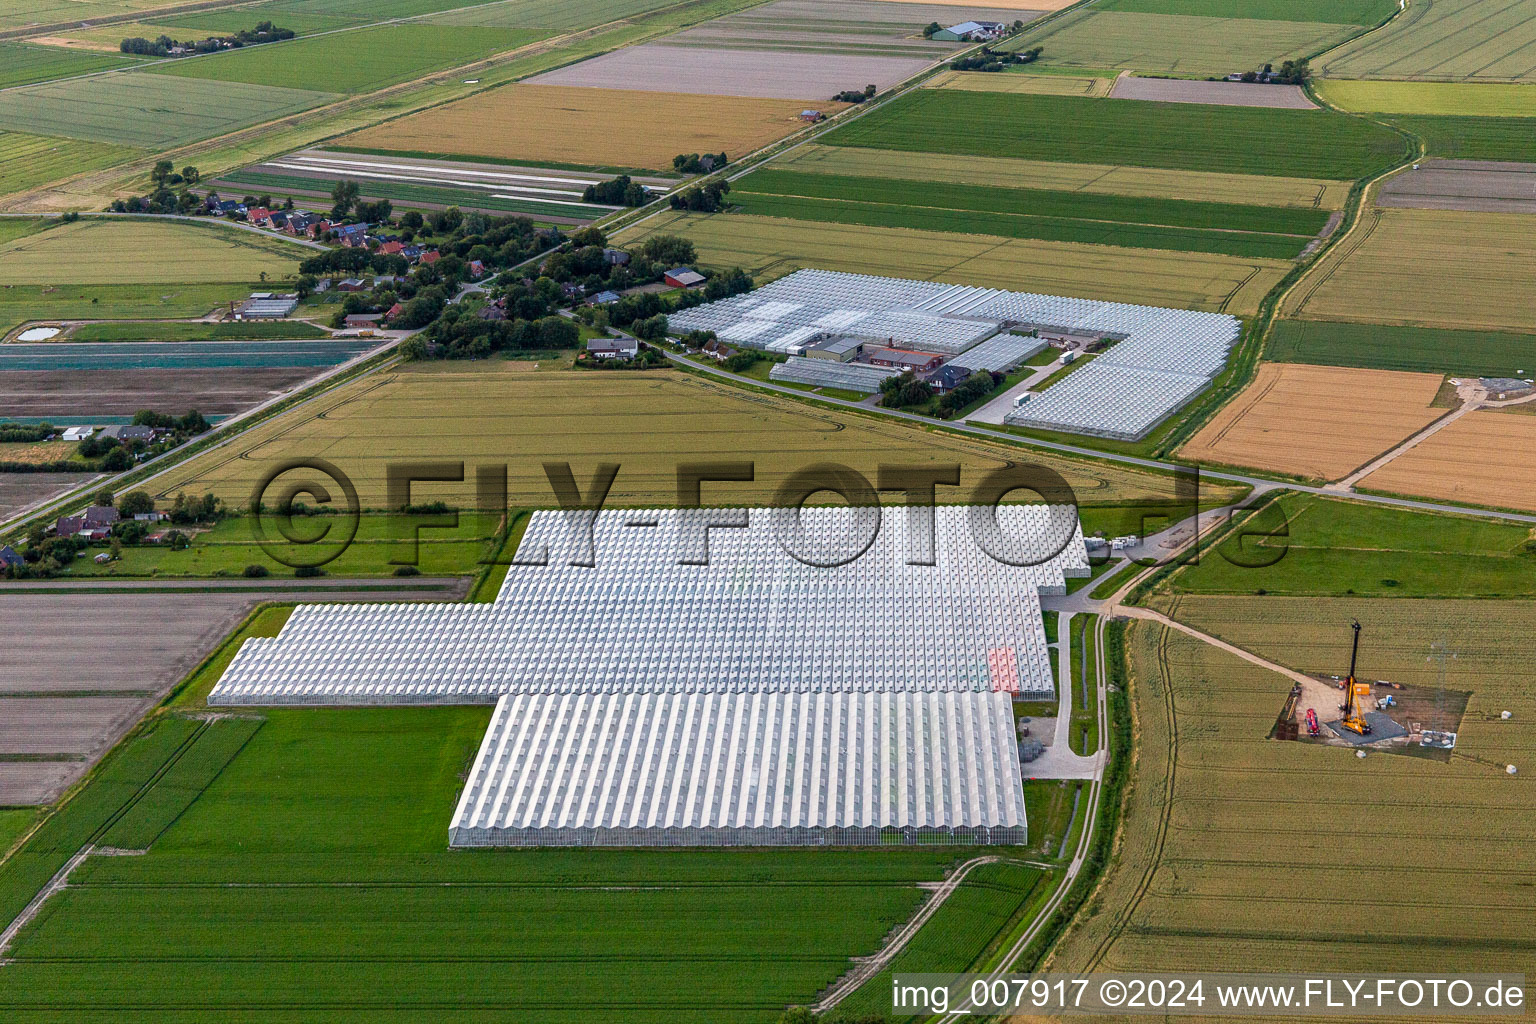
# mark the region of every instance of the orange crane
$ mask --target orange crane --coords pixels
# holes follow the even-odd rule
[[[1339,707],[1343,714],[1342,726],[1363,736],[1370,735],[1372,731],[1371,726],[1364,716],[1364,699],[1369,698],[1371,691],[1370,683],[1357,682],[1355,675],[1361,626],[1357,619],[1352,624],[1354,636],[1350,671],[1345,684],[1345,703]]]

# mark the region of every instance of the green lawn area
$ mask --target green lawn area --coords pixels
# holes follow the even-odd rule
[[[244,299],[257,285],[253,281],[224,284],[189,284],[167,283],[81,285],[11,285],[0,287],[0,334],[27,320],[61,318],[124,319],[197,317],[232,299]]]
[[[1105,10],[1223,18],[1373,25],[1390,16],[1398,7],[1396,0],[1105,0],[1097,6]]]
[[[1401,327],[1340,322],[1300,320],[1276,321],[1266,347],[1265,357],[1273,361],[1482,376],[1527,376],[1536,371],[1536,336],[1500,332]]]
[[[1437,116],[1393,115],[1385,119],[1425,139],[1429,156],[1451,159],[1536,162],[1536,118],[1476,116]],[[1519,87],[1536,91],[1536,86]]]
[[[466,768],[490,717],[489,707],[264,710],[265,723],[162,718],[152,733],[129,742],[91,787],[56,816],[52,835],[0,869],[0,896],[27,899],[92,834],[154,839],[147,856],[89,858],[15,943],[0,981],[0,1002],[13,1020],[31,1019],[28,1009],[60,1018],[110,1004],[114,1022],[185,1021],[255,1015],[264,1021],[407,1021],[467,1012],[476,1020],[577,1022],[609,1017],[618,1005],[626,1022],[774,1022],[788,1003],[807,1001],[913,911],[924,895],[916,883],[939,879],[949,865],[987,850],[942,848],[716,850],[646,849],[448,850],[447,829]],[[986,872],[962,890],[946,929],[923,932],[952,964],[984,945],[1038,878],[1027,868]],[[103,827],[142,788],[144,810]],[[179,752],[179,757],[155,786],[144,783]],[[213,770],[230,749],[239,749],[221,773]]]
[[[134,58],[107,53],[68,50],[54,47],[29,45],[24,43],[0,42],[0,88],[6,88],[59,78],[130,66],[140,62]]]
[[[535,41],[549,34],[541,31],[435,25],[415,23],[380,26],[324,36],[314,36],[157,65],[153,70],[158,74],[332,93],[366,92],[464,64]]]
[[[1049,190],[1001,188],[961,184],[767,169],[755,172],[733,185],[731,201],[749,213],[809,220],[954,231],[1173,250],[1217,252],[1243,256],[1293,258],[1325,224],[1328,214],[1322,211]]]
[[[1199,564],[1178,571],[1167,584],[1174,592],[1199,594],[1348,595],[1388,597],[1527,597],[1536,595],[1536,546],[1531,546],[1532,532],[1524,526],[1452,515],[1440,515],[1308,495],[1289,494],[1257,513],[1246,527],[1247,538],[1228,537],[1215,551],[1206,551]],[[1279,530],[1288,531],[1288,536],[1261,536]],[[1252,565],[1273,560],[1267,567],[1246,567]]]
[[[162,545],[123,547],[121,559],[99,566],[89,557],[98,552],[93,547],[72,564],[67,575],[97,577],[240,576],[247,565],[261,565],[274,575],[291,575],[294,570],[287,562],[300,564],[336,550],[340,544],[324,538],[311,544],[282,542],[281,524],[274,518],[264,526],[272,540],[281,544],[282,563],[268,554],[259,541],[253,516],[234,516],[194,535],[191,547],[176,552]],[[391,575],[411,558],[422,575],[470,574],[479,571],[495,545],[497,518],[468,512],[460,514],[457,528],[423,527],[417,552],[412,553],[411,525],[430,522],[431,517],[375,514],[361,515],[355,540],[333,560],[322,566],[327,575]],[[347,526],[346,516],[322,515],[296,518],[289,530],[294,537],[341,538]]]
[[[113,342],[174,341],[178,342],[232,340],[310,339],[330,337],[328,331],[300,321],[272,321],[236,323],[156,323],[150,322],[85,324],[74,329],[67,338],[74,342]]]
[[[1290,110],[930,89],[910,93],[818,140],[825,144],[871,148],[1092,163],[1352,180],[1386,168],[1407,156],[1406,142],[1387,129],[1327,110]]]

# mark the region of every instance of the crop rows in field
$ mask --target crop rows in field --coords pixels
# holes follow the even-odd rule
[[[129,66],[138,63],[135,59],[108,54],[76,52],[59,48],[29,45],[20,43],[0,42],[0,89],[70,76]]]
[[[1390,122],[1423,138],[1430,156],[1459,159],[1529,162],[1536,162],[1536,118],[1473,116],[1454,117],[1395,114],[1387,117]]]
[[[1440,515],[1344,500],[1301,495],[1288,495],[1260,512],[1246,525],[1246,535],[1232,535],[1218,550],[1173,576],[1169,585],[1175,592],[1193,594],[1354,595],[1392,597],[1536,597],[1536,556],[1524,547],[1532,533],[1526,526],[1461,516]]]
[[[1360,25],[1375,25],[1397,10],[1396,0],[1108,0],[1100,6],[1107,10],[1234,19],[1264,19],[1294,22],[1326,22]]]
[[[1242,206],[1283,206],[1333,210],[1342,206],[1349,188],[1344,183],[1326,180],[1062,162],[972,155],[966,156],[835,146],[805,143],[774,162],[773,166],[799,171],[953,183],[1008,188],[1021,188],[1168,199],[1198,197],[1204,201]]]
[[[742,266],[761,278],[776,278],[803,267],[965,284],[985,281],[992,287],[1243,314],[1252,312],[1264,294],[1291,266],[1287,261],[1186,252],[1182,253],[900,228],[820,224],[814,222],[737,214],[710,215],[667,213],[617,236],[621,244],[635,244],[654,234],[681,234],[693,241],[704,261],[719,266]]]
[[[1273,361],[1483,376],[1516,376],[1536,367],[1536,336],[1504,332],[1414,328],[1330,321],[1279,320],[1271,331],[1264,357]]]
[[[924,896],[916,883],[937,880],[962,854],[955,849],[805,850],[556,849],[465,853],[446,849],[447,818],[489,713],[484,708],[277,711],[142,857],[90,858],[19,939],[0,985],[0,1006],[60,1012],[110,1003],[119,1019],[172,1014],[196,990],[201,1014],[260,1010],[269,1020],[323,1012],[327,1020],[376,1020],[389,1013],[421,1014],[468,1001],[488,1012],[596,1011],[624,1005],[625,1020],[679,1019],[684,1008],[705,1009],[717,1019],[770,1022],[791,1002],[806,1002],[909,915]]]
[[[1360,26],[1322,22],[1158,14],[1119,10],[1095,5],[1057,20],[1036,32],[1027,31],[1005,45],[1011,50],[1043,46],[1044,60],[1054,64],[1141,70],[1189,75],[1221,75],[1315,53],[1343,41],[1362,30]]]
[[[159,64],[152,69],[158,74],[325,93],[367,92],[457,66],[530,43],[548,35],[538,31],[432,25],[415,23],[377,26],[339,34],[305,38]]]
[[[1526,117],[1536,116],[1536,90],[1517,84],[1483,84],[1323,79],[1316,82],[1315,87],[1321,97],[1342,110],[1426,116],[1459,116]]]
[[[154,149],[166,148],[219,135],[237,128],[318,106],[334,98],[327,93],[134,72],[93,76],[18,88],[0,93],[0,130],[55,136]]]
[[[1253,381],[1179,450],[1182,458],[1197,462],[1248,466],[1320,480],[1339,480],[1440,417],[1445,410],[1430,407],[1442,383],[1442,375],[1284,363],[1262,363]]]
[[[1536,290],[1536,215],[1404,209],[1366,210],[1364,228],[1334,250],[1288,298],[1285,312],[1310,318],[1374,322],[1405,326],[1441,326],[1456,329],[1519,331],[1536,328],[1536,308],[1528,299]]]
[[[512,0],[495,4],[471,3],[464,9],[436,15],[427,20],[436,24],[510,28],[525,28],[564,31],[589,28],[606,22],[635,16],[670,4],[671,0]]]
[[[1327,110],[1293,110],[970,92],[938,89],[913,92],[819,139],[824,144],[963,155],[994,156],[1157,167],[1350,180],[1386,168],[1407,155],[1404,140],[1387,129]]]
[[[1529,454],[1536,446],[1536,416],[1481,409],[1463,417],[1365,477],[1359,484],[1363,488],[1424,496],[1465,503],[1536,511],[1536,495],[1528,465]]]
[[[1176,617],[1301,670],[1340,672],[1347,667],[1351,617],[1365,622],[1362,674],[1422,683],[1435,679],[1429,644],[1441,638],[1470,652],[1448,685],[1474,691],[1452,762],[1376,754],[1359,761],[1347,750],[1265,738],[1290,686],[1287,680],[1194,639],[1147,623],[1133,626],[1128,643],[1141,739],[1121,852],[1096,898],[1101,912],[1082,919],[1057,951],[1059,970],[1244,970],[1259,962],[1274,970],[1315,971],[1346,960],[1386,971],[1442,970],[1449,957],[1495,970],[1517,968],[1536,913],[1519,894],[1536,861],[1526,841],[1532,818],[1521,781],[1504,776],[1502,764],[1536,752],[1532,672],[1504,640],[1531,627],[1536,611],[1530,603],[1251,599],[1182,599],[1171,611]],[[1354,914],[1337,913],[1338,892],[1349,892]],[[1497,711],[1507,706],[1524,726],[1497,722]],[[1378,886],[1381,864],[1391,864],[1391,888]]]
[[[295,274],[302,250],[279,240],[231,229],[162,221],[84,220],[53,227],[0,246],[0,284],[129,284],[145,282],[192,282],[253,281],[263,272],[276,279]]]
[[[168,4],[171,0],[8,0],[0,10],[0,29],[5,29],[126,14]]]
[[[1177,200],[1125,197],[1058,191],[1016,189],[768,169],[751,174],[734,185],[730,200],[748,213],[809,220],[1064,241],[1284,259],[1294,257],[1323,226],[1329,216],[1323,212]]]
[[[836,436],[840,460],[870,475],[881,460],[960,462],[970,476],[1007,458],[1006,449],[975,440],[926,434],[903,425],[807,409],[793,400],[754,395],[682,374],[636,375],[530,372],[526,363],[469,372],[401,372],[344,386],[301,412],[253,429],[239,445],[190,461],[165,480],[165,491],[215,492],[233,505],[245,505],[256,478],[277,460],[320,449],[356,483],[364,508],[384,507],[386,466],[401,458],[461,458],[509,465],[509,502],[537,508],[549,502],[549,485],[541,465],[550,459],[567,459],[580,466],[601,455],[623,465],[609,500],[616,505],[644,506],[676,499],[676,463],[729,452],[757,463],[756,482],[730,486],[710,501],[768,504],[786,475],[824,458],[828,438]],[[1172,483],[1140,473],[1067,460],[1047,459],[1087,501],[1166,496]],[[468,507],[473,503],[473,485],[442,485],[442,500]]]
[[[54,285],[11,285],[0,288],[0,335],[26,320],[71,318],[130,319],[192,317],[201,316],[231,300],[244,298],[252,289],[250,283],[189,284],[160,281],[140,284],[96,285],[76,284]]]
[[[1384,27],[1331,51],[1314,63],[1315,68],[1331,78],[1417,79],[1445,81],[1536,81],[1536,13],[1525,0],[1436,0],[1432,3],[1410,3],[1403,14]]]
[[[103,143],[6,131],[0,131],[0,195],[7,195],[41,185],[78,173],[110,166],[140,154],[139,150]]]

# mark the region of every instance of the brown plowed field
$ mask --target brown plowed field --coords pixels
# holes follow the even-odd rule
[[[797,116],[806,105],[803,101],[515,83],[364,130],[340,140],[347,146],[406,152],[548,162],[599,167],[623,167],[670,170],[675,154],[725,152],[733,160],[806,126]],[[845,104],[817,102],[817,108],[828,114],[844,108]],[[551,131],[551,124],[567,125],[569,130]]]
[[[323,372],[323,368],[302,367],[248,367],[32,371],[18,370],[0,372],[0,403],[9,415],[39,417],[132,415],[143,408],[180,414],[193,408],[207,415],[227,415],[240,412]]]
[[[1536,417],[1492,410],[1480,410],[1461,417],[1359,482],[1364,488],[1503,507],[1536,510],[1536,484],[1531,477],[1531,453],[1536,450]]]
[[[1340,479],[1444,414],[1444,410],[1429,407],[1442,382],[1440,375],[1293,364],[1263,363],[1254,381],[1181,449],[1180,455],[1190,460],[1247,466],[1326,480]]]

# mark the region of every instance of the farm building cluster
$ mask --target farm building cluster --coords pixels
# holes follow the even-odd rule
[[[1139,439],[1205,389],[1223,367],[1240,330],[1239,320],[1229,315],[805,269],[752,292],[682,311],[669,319],[674,332],[712,331],[721,342],[789,356],[770,376],[776,380],[876,393],[884,379],[910,370],[943,391],[977,370],[1007,372],[1052,344],[1067,350],[1065,362],[1080,351],[1100,354],[1037,395],[1032,394],[1006,417],[1010,424],[1129,440]]]
[[[997,508],[944,507],[882,512],[867,508],[535,512],[495,603],[479,605],[317,605],[298,608],[277,637],[246,640],[209,698],[211,705],[496,704],[496,710],[452,823],[452,845],[805,845],[924,841],[1022,843],[1028,835],[1012,701],[1052,699],[1055,689],[1039,599],[1090,573],[1081,528],[1070,506],[1020,505]]]

